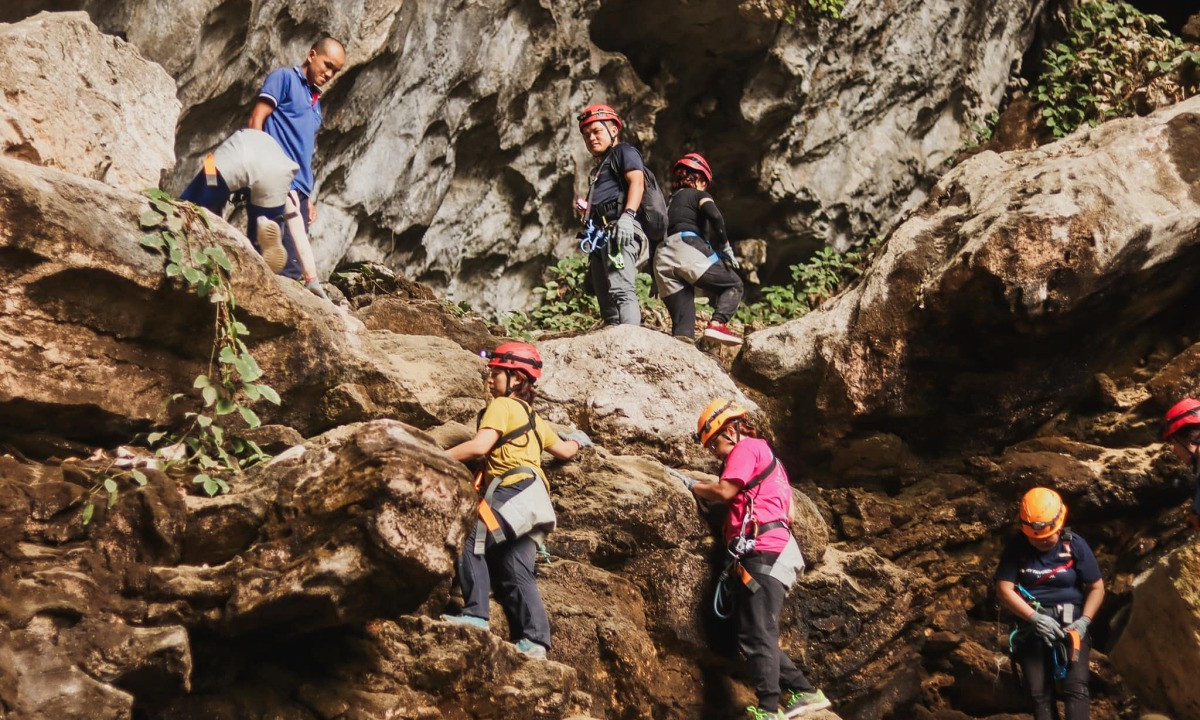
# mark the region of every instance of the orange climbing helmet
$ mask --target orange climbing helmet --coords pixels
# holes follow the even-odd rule
[[[542,370],[542,360],[537,350],[531,345],[521,342],[509,342],[499,345],[494,351],[482,350],[479,355],[488,359],[487,367],[521,371],[530,377],[534,381],[539,380]]]
[[[1184,428],[1193,425],[1200,425],[1200,401],[1192,398],[1184,398],[1173,405],[1165,415],[1161,430],[1162,440],[1169,440],[1178,432]]]
[[[582,132],[586,126],[596,122],[607,121],[615,122],[618,132],[623,128],[623,121],[617,112],[610,106],[606,104],[596,104],[586,107],[577,117],[579,130]]]
[[[1028,537],[1034,539],[1046,538],[1061,530],[1065,523],[1067,509],[1058,493],[1048,488],[1036,487],[1027,492],[1023,497],[1020,504],[1019,515],[1022,532]]]
[[[721,398],[714,400],[707,405],[698,418],[697,431],[694,435],[694,439],[702,445],[707,447],[711,441],[724,427],[728,423],[734,420],[746,417],[748,413],[745,408],[733,401]]]

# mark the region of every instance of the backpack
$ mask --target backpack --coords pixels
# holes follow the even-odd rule
[[[660,243],[665,240],[668,223],[667,216],[667,204],[658,182],[653,173],[643,164],[645,180],[645,186],[642,201],[636,216],[652,247],[656,247]],[[627,192],[624,169],[618,166],[617,161],[613,160],[619,185]],[[619,154],[613,152],[613,158],[620,158]]]

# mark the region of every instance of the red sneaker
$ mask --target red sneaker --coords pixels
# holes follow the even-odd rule
[[[703,337],[725,345],[737,345],[742,343],[742,339],[731,332],[726,323],[713,322],[709,322],[703,334]]]

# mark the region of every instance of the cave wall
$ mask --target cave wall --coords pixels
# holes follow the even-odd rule
[[[170,3],[17,0],[0,11],[0,20],[12,21],[43,9],[85,9],[101,29],[124,37],[175,77],[183,107],[176,145],[178,164],[163,180],[167,189],[180,190],[205,152],[245,121],[262,77],[273,67],[300,62],[313,39],[325,31],[346,41],[349,64],[326,94],[326,124],[318,140],[317,174],[320,215],[313,230],[318,263],[327,273],[341,260],[377,259],[489,311],[525,307],[543,266],[574,249],[570,202],[591,162],[576,136],[573,114],[590,101],[616,104],[628,121],[627,139],[640,146],[661,178],[676,155],[695,149],[708,155],[718,173],[715,190],[735,237],[770,240],[769,266],[780,269],[824,244],[847,247],[888,229],[904,209],[918,202],[969,133],[969,127],[999,105],[1010,71],[1030,44],[1044,0],[848,2],[842,20],[801,17],[789,25],[780,0],[636,3],[629,0],[453,0],[449,2],[378,0],[297,4],[274,0],[186,0]]]

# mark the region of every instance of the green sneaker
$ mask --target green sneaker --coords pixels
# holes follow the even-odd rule
[[[755,706],[747,706],[746,711],[753,720],[785,720],[785,716],[782,711],[778,711],[770,712],[762,710]]]
[[[793,718],[830,707],[831,703],[820,689],[810,692],[791,691],[784,703],[782,714],[786,718]]]

